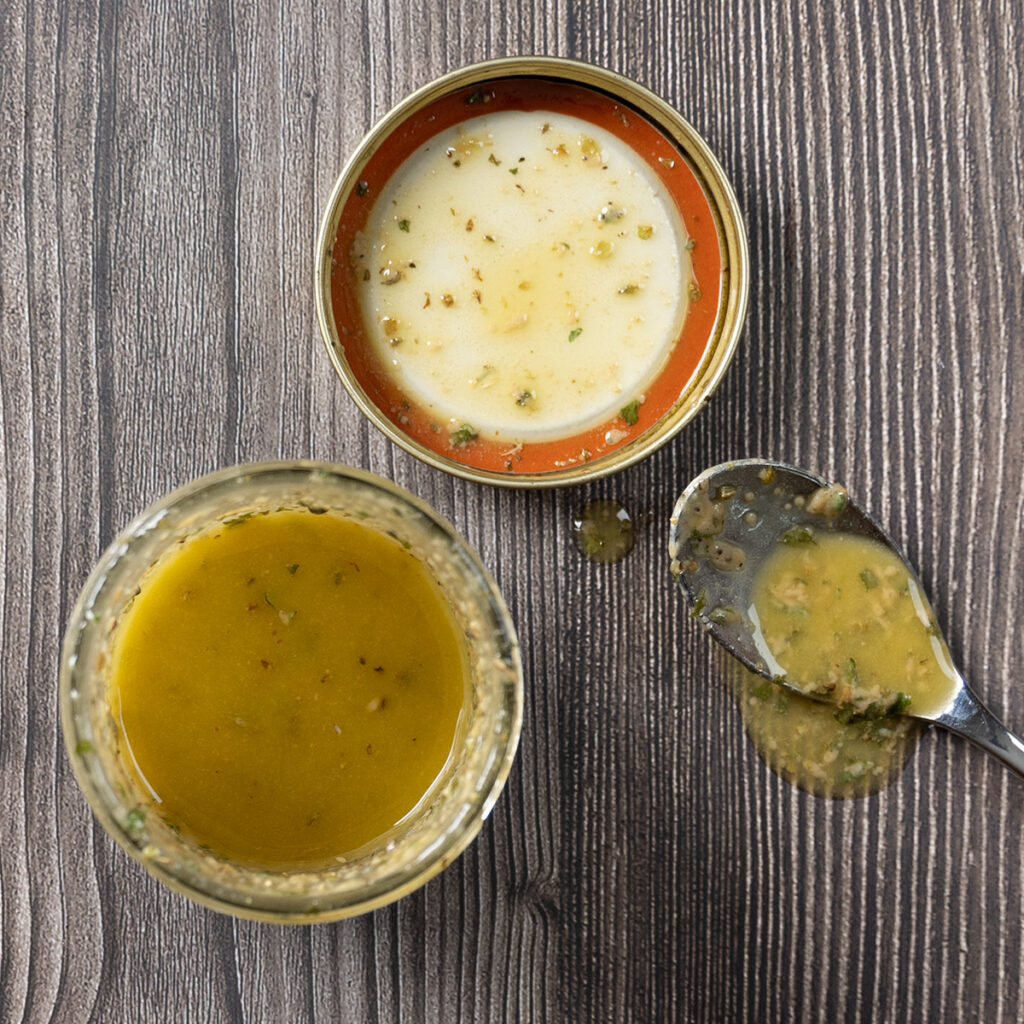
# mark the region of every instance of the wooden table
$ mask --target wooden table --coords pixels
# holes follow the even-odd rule
[[[920,569],[958,663],[997,715],[1024,731],[1020,680],[1024,501],[1024,142],[1024,30],[1016,3],[993,3],[595,2],[250,4],[106,2],[94,5],[12,0],[0,29],[0,444],[4,463],[0,507],[0,1020],[5,1021],[958,1021],[1015,1022],[1024,1018],[1022,957],[1024,781],[958,739],[930,732],[896,785],[875,798],[835,803],[804,795],[768,771],[749,744],[713,657],[667,573],[668,516],[680,488],[703,467],[730,457],[772,455],[839,478],[887,525]],[[407,486],[452,520],[498,578],[522,634],[526,675],[524,738],[507,789],[475,845],[449,870],[412,897],[358,920],[312,927],[277,927],[220,917],[164,890],[121,852],[94,821],[68,767],[57,717],[57,650],[71,604],[98,554],[135,512],[181,482],[225,464],[281,456],[323,458],[367,468]],[[419,464],[367,424],[332,372],[313,317],[312,250],[319,215],[340,166],[372,122],[409,91],[445,71],[488,56],[532,52],[570,55],[612,67],[660,92],[706,136],[734,184],[749,228],[753,283],[747,325],[730,373],[701,417],[654,457],[608,481],[539,494],[477,487]],[[590,497],[615,497],[646,518],[633,554],[613,567],[583,561],[569,537],[572,517]]]

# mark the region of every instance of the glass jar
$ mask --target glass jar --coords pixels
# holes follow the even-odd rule
[[[304,923],[339,919],[372,910],[413,891],[451,863],[475,837],[505,783],[518,744],[522,715],[523,685],[518,643],[506,605],[480,560],[445,521],[421,501],[394,484],[365,472],[324,463],[292,461],[238,466],[205,476],[175,491],[136,517],[108,548],[89,577],[71,615],[63,646],[60,680],[62,726],[73,770],[96,816],[112,837],[156,878],[199,903],[237,916],[282,922]],[[231,862],[197,845],[154,812],[135,773],[129,768],[108,701],[112,661],[111,652],[117,624],[150,569],[172,548],[216,523],[249,513],[301,507],[328,511],[395,537],[419,558],[436,580],[465,638],[468,664],[467,688],[457,742],[443,770],[413,811],[378,839],[318,870],[265,870]]]

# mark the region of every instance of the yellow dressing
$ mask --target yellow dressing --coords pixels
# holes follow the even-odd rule
[[[462,637],[445,599],[426,567],[397,541],[363,525],[326,513],[282,509],[221,524],[185,542],[151,570],[118,626],[114,642],[110,702],[125,754],[165,821],[218,854],[254,866],[281,868],[312,867],[359,848],[387,831],[414,808],[440,773],[452,750],[465,697],[466,661]]]
[[[761,758],[777,774],[799,788],[819,796],[844,799],[880,792],[896,779],[914,748],[922,725],[902,715],[837,722],[834,706],[801,696],[743,668],[731,658],[723,668],[733,696],[741,712],[746,732]]]
[[[898,557],[878,543],[853,535],[797,532],[794,544],[780,544],[762,567],[754,584],[752,613],[775,669],[798,688],[827,698],[860,714],[876,715],[892,709],[927,715],[939,713],[954,696],[957,685],[949,655],[924,594]]]

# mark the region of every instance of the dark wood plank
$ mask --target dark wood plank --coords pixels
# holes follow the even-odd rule
[[[732,1021],[736,1020],[1019,1021],[1024,1014],[1021,780],[955,738],[929,732],[894,787],[860,802],[825,802],[798,792],[766,770],[746,739],[715,656],[689,619],[667,573],[668,516],[680,488],[706,464],[745,455],[776,455],[843,480],[883,520],[918,565],[958,662],[994,711],[1024,731],[1018,676],[1024,464],[1020,323],[1024,320],[1024,163],[1021,146],[1024,32],[1009,0],[958,6],[903,0],[890,5],[611,0],[319,5],[15,4],[0,27],[0,630],[0,1020]],[[505,793],[477,842],[450,870],[401,903],[355,921],[298,929],[237,922],[190,905],[147,878],[93,823],[63,753],[56,705],[57,648],[72,601],[98,553],[137,510],[182,481],[229,462],[306,455],[363,466],[406,485],[452,520],[494,571],[521,631],[528,689],[522,748]],[[607,482],[540,495],[475,487],[420,465],[365,423],[333,375],[317,333],[311,293],[312,249],[320,212],[341,164],[373,121],[417,85],[472,60],[514,52],[561,52],[614,67],[667,96],[705,135],[733,181],[750,230],[753,288],[745,337],[722,387],[695,423],[657,455]],[[618,497],[642,518],[636,550],[609,568],[582,561],[570,540],[571,519],[589,497]]]

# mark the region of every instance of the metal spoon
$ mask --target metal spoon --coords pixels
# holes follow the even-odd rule
[[[673,571],[696,616],[718,642],[753,671],[805,696],[812,696],[788,683],[769,667],[771,656],[747,612],[751,605],[752,586],[761,565],[787,531],[813,528],[858,535],[879,542],[898,555],[915,581],[916,574],[892,539],[871,517],[849,500],[844,490],[815,475],[782,463],[760,460],[741,460],[712,467],[695,478],[681,494],[672,515],[669,546]],[[904,712],[961,734],[992,753],[1024,776],[1024,742],[1011,733],[984,707],[954,667],[956,690],[946,706],[931,714]],[[813,495],[816,512],[808,504]]]

